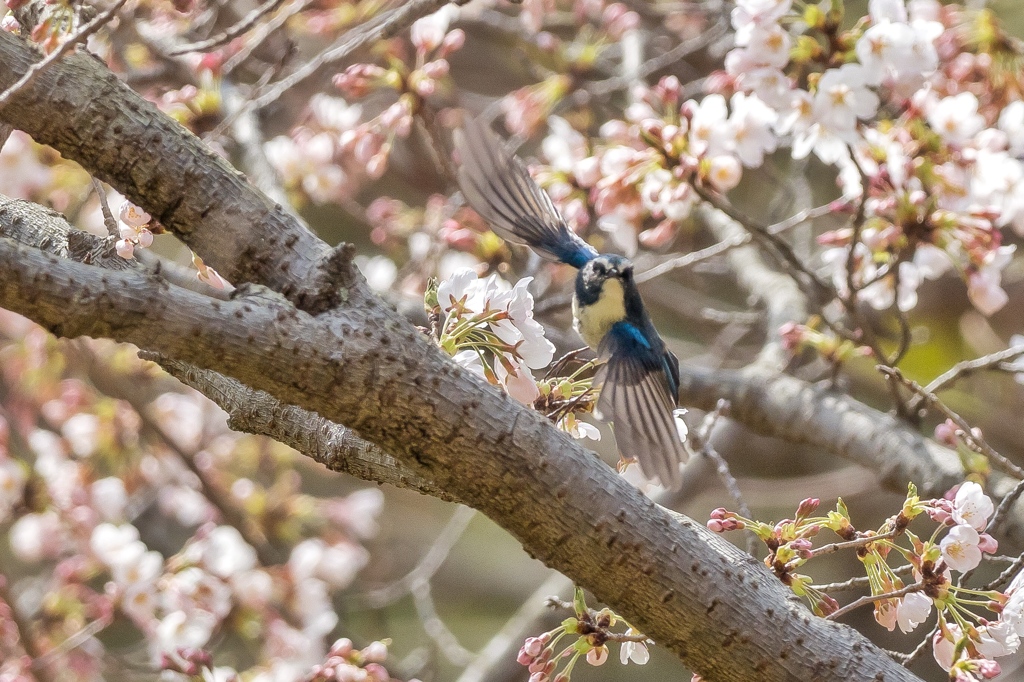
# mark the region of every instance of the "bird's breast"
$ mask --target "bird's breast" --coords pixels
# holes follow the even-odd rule
[[[624,319],[626,315],[623,286],[618,279],[609,279],[604,282],[598,299],[594,303],[587,305],[581,305],[577,297],[573,297],[574,327],[583,339],[592,349],[597,350],[603,338],[615,323]]]

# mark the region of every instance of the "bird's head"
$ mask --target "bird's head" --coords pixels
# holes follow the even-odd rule
[[[577,280],[577,297],[582,305],[589,305],[595,303],[600,299],[607,283],[613,281],[624,288],[628,284],[632,285],[633,265],[627,258],[612,254],[602,254],[588,261],[580,270]]]

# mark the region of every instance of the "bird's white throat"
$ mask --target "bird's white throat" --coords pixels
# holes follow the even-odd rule
[[[610,278],[603,283],[601,292],[596,302],[588,306],[580,306],[578,299],[574,296],[573,301],[574,327],[586,343],[596,351],[602,339],[614,324],[625,318],[624,292],[621,280]]]

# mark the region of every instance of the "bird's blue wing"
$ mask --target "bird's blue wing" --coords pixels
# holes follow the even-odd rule
[[[651,343],[636,325],[623,321],[615,324],[605,336],[599,349],[600,358],[604,361],[595,378],[595,385],[601,385],[597,407],[602,417],[613,423],[617,448],[624,458],[636,458],[645,477],[659,479],[663,486],[675,490],[681,486],[682,476],[679,464],[688,457],[678,432],[673,411],[677,405],[677,394],[672,388],[678,386],[678,364],[674,355],[659,343]]]
[[[507,152],[498,137],[477,120],[468,120],[462,129],[454,131],[455,147],[460,158],[458,180],[461,190],[467,201],[490,225],[493,230],[505,240],[531,247],[542,257],[563,262],[579,268],[597,255],[597,251],[571,230],[546,193],[536,184],[521,161]]]

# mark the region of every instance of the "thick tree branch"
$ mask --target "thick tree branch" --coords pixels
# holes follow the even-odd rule
[[[254,390],[235,380],[210,370],[204,370],[189,364],[148,352],[141,352],[142,357],[156,362],[177,379],[204,394],[228,413],[228,426],[237,431],[268,436],[292,447],[331,470],[349,474],[365,480],[413,490],[449,501],[457,501],[455,497],[412,471],[378,447],[362,439],[350,429],[330,421],[313,412],[282,403],[263,391]]]
[[[380,305],[348,309],[326,320],[304,314],[278,295],[249,287],[226,303],[175,287],[147,273],[105,271],[18,246],[0,239],[0,305],[28,315],[61,336],[108,336],[228,374],[260,390],[353,427],[395,455],[412,470],[490,516],[517,537],[531,554],[577,580],[710,680],[795,680],[916,679],[853,630],[812,617],[762,565],[695,522],[667,514],[543,419],[448,360],[408,324]]]
[[[130,89],[98,61],[89,55],[72,54],[43,70],[11,96],[10,104],[0,111],[0,119],[31,135],[38,142],[50,145],[138,203],[231,282],[258,282],[281,292],[302,305],[304,283],[315,279],[331,249],[284,209],[258,192],[227,162],[203,145],[201,141]],[[40,54],[15,35],[0,31],[0,89],[12,86],[40,59]],[[339,287],[349,287],[351,298],[365,291],[359,280],[336,282]]]

